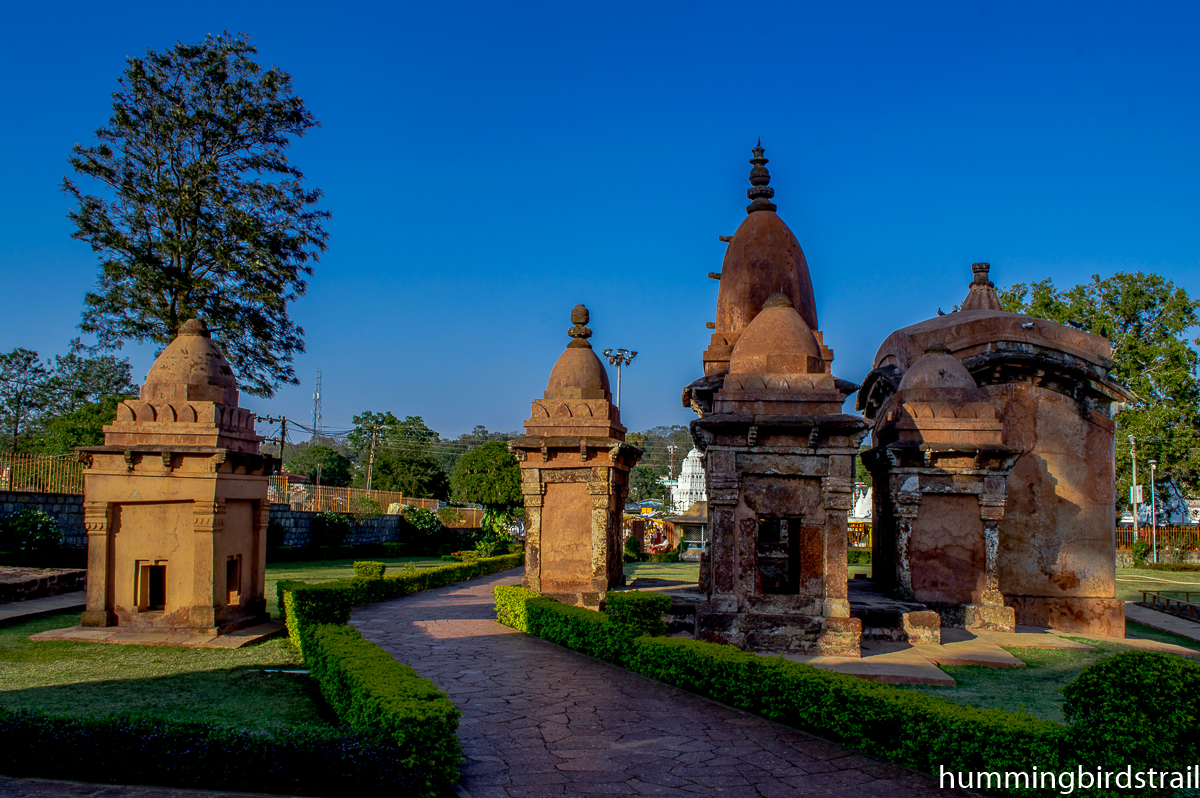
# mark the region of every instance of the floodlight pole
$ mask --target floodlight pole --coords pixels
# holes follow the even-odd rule
[[[1156,458],[1149,461],[1152,473],[1151,480],[1152,529],[1153,562],[1158,564],[1157,551],[1157,519],[1156,496]]]
[[[623,349],[609,349],[603,350],[603,354],[608,360],[611,365],[616,365],[618,374],[615,404],[620,409],[621,387],[621,376],[622,366],[627,366],[631,364],[639,352],[627,350]]]

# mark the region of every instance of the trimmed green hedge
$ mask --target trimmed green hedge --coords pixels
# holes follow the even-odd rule
[[[364,639],[358,631],[348,626],[322,624],[310,629],[306,660],[326,699],[344,723],[357,730],[382,734],[397,746],[401,765],[426,776],[425,792],[436,795],[438,783],[450,783],[457,779],[462,753],[456,734],[460,712],[430,680],[419,677],[412,667],[398,662],[379,646]]]
[[[1143,767],[1182,767],[1194,763],[1200,747],[1195,731],[1200,712],[1200,664],[1165,653],[1124,652],[1086,668],[1067,689],[1064,710],[1072,725],[1042,720],[1026,713],[969,708],[921,693],[820,669],[786,659],[747,653],[735,647],[687,639],[631,635],[653,615],[649,598],[617,599],[619,625],[612,614],[615,598],[630,593],[610,593],[607,598],[610,615],[563,604],[520,587],[496,587],[497,619],[509,626],[625,667],[644,675],[900,764],[931,773],[1028,770],[1034,765],[1043,770]]]
[[[419,677],[411,667],[399,663],[379,646],[366,640],[347,624],[354,606],[397,597],[520,566],[523,553],[417,570],[388,576],[380,563],[355,563],[356,578],[313,584],[288,580],[277,584],[278,599],[291,640],[299,649],[321,691],[341,719],[354,729],[383,734],[399,748],[399,762],[422,775],[422,787],[411,794],[436,795],[441,784],[456,780],[462,751],[456,735],[460,712],[430,680]]]
[[[351,788],[356,796],[414,795],[422,793],[430,779],[425,766],[400,762],[392,741],[377,733],[339,728],[288,726],[254,730],[130,714],[93,718],[50,716],[32,712],[0,709],[0,769],[5,775],[63,779],[115,784],[147,784],[184,788],[326,796],[343,795]]]
[[[365,579],[382,579],[386,572],[387,567],[385,563],[377,561],[354,561],[353,567],[356,578]]]

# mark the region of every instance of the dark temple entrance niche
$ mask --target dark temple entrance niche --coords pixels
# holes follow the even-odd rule
[[[143,561],[137,561],[137,604],[139,612],[146,612],[163,611],[165,607],[166,575],[166,563],[162,561],[155,563]]]
[[[241,555],[232,556],[227,560],[226,575],[227,604],[231,605],[237,605],[240,603],[241,585]]]
[[[801,521],[800,517],[759,517],[756,553],[760,592],[764,594],[797,594],[799,590],[800,566],[800,541]]]

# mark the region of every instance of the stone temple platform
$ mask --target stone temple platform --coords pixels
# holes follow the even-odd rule
[[[63,641],[168,646],[177,647],[234,649],[270,638],[285,632],[286,627],[282,621],[270,621],[224,634],[209,633],[187,634],[176,630],[130,629],[119,627],[88,627],[78,626],[49,630],[29,637],[34,641]]]
[[[1118,638],[1018,625],[1013,632],[975,631],[949,627],[934,628],[938,633],[936,641],[923,643],[887,638],[906,615],[924,613],[939,617],[921,604],[896,600],[873,592],[871,580],[857,579],[849,581],[853,615],[864,619],[861,658],[783,654],[786,659],[880,683],[951,686],[957,682],[939,666],[977,666],[1022,669],[1026,664],[1005,649],[1025,648],[1094,650],[1080,639],[1114,643],[1142,650],[1166,652],[1200,659],[1200,652],[1172,644],[1140,639]],[[644,578],[635,580],[626,589],[660,592],[671,597],[673,601],[670,629],[673,636],[692,637],[695,607],[705,599],[694,584]],[[927,626],[917,630],[926,633]]]

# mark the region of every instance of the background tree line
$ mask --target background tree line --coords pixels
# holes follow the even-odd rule
[[[1156,274],[1120,272],[1105,280],[1094,274],[1088,283],[1058,290],[1050,279],[1029,283],[1019,283],[998,292],[1005,310],[1055,321],[1107,337],[1112,342],[1113,378],[1131,390],[1136,398],[1116,415],[1117,506],[1128,507],[1132,472],[1130,436],[1136,436],[1140,484],[1150,484],[1149,459],[1158,460],[1158,497],[1176,500],[1196,495],[1200,487],[1200,377],[1196,347],[1200,339],[1189,338],[1200,324],[1200,300],[1191,299],[1183,288]]]
[[[113,422],[118,402],[137,395],[139,386],[132,383],[129,360],[108,355],[93,355],[76,339],[71,342],[66,355],[55,355],[52,360],[43,361],[36,351],[19,347],[0,355],[0,451],[52,455],[71,454],[76,446],[98,445],[103,443],[103,425]]]

